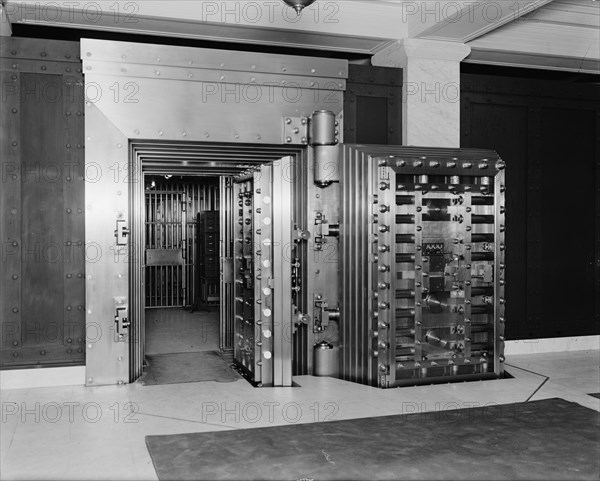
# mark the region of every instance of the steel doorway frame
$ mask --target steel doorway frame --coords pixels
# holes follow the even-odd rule
[[[307,164],[308,154],[308,146],[290,146],[255,144],[202,143],[198,142],[164,142],[150,140],[146,141],[129,141],[129,214],[128,223],[130,227],[129,250],[129,314],[130,318],[129,347],[129,383],[136,380],[142,375],[145,350],[144,253],[144,174],[163,175],[202,176],[218,177],[231,176],[265,163],[277,161],[284,157],[292,157],[300,175]],[[229,319],[223,319],[221,309],[220,322],[220,344],[223,351],[233,350],[233,345],[221,338],[226,332],[233,333],[233,326],[229,326]],[[221,237],[220,248],[220,256],[222,260],[227,250]]]

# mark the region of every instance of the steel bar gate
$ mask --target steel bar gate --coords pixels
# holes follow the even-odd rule
[[[217,182],[212,179],[202,181],[190,178],[179,180],[170,180],[163,177],[158,177],[148,180],[145,192],[145,256],[146,274],[145,307],[186,307],[194,304],[197,291],[195,271],[198,263],[195,246],[198,239],[198,226],[195,218],[199,212],[219,209],[219,187]]]

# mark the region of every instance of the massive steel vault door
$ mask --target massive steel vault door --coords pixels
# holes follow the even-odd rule
[[[342,219],[341,240],[342,262],[342,378],[384,387],[465,379],[499,378],[503,372],[505,289],[505,249],[504,164],[494,151],[361,146],[344,146],[341,167]]]
[[[251,382],[263,386],[292,386],[292,305],[291,264],[292,198],[291,179],[289,174],[292,170],[292,158],[286,157],[280,161],[264,165],[258,170],[238,178],[234,184],[234,258],[233,262],[235,303],[234,310],[234,363]]]

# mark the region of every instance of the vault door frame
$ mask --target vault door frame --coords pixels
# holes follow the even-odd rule
[[[141,368],[142,350],[138,345],[143,335],[139,325],[140,295],[127,299],[140,288],[143,281],[129,266],[141,260],[140,239],[134,228],[125,237],[128,242],[116,245],[114,231],[119,229],[125,234],[125,223],[132,210],[141,211],[140,197],[128,194],[139,187],[140,171],[133,166],[130,143],[156,142],[166,146],[176,144],[189,154],[188,161],[193,164],[195,156],[185,147],[189,142],[235,145],[242,149],[255,145],[263,160],[275,160],[306,148],[306,123],[300,122],[313,112],[326,108],[337,115],[343,110],[343,97],[348,75],[348,60],[284,55],[110,41],[82,38],[80,46],[86,89],[85,117],[86,293],[86,384],[91,385],[120,384],[136,378]],[[246,85],[259,95],[250,102],[224,101],[221,95],[207,95],[208,87],[227,93],[233,87],[244,92]],[[128,319],[133,321],[124,337],[114,338],[115,326],[125,327],[126,308]],[[298,95],[292,103],[289,98],[289,85],[295,85]],[[256,156],[247,156],[242,163],[257,163]],[[213,151],[211,155],[219,162],[225,160]],[[120,324],[114,323],[117,310],[120,314]],[[131,355],[135,362],[128,362]]]
[[[255,169],[262,173],[257,177],[268,184],[273,198],[271,219],[279,218],[283,221],[273,226],[271,239],[281,239],[273,243],[273,271],[280,273],[273,283],[277,301],[273,306],[272,324],[266,337],[264,329],[256,334],[268,340],[273,359],[260,369],[266,373],[267,385],[292,386],[292,355],[293,325],[291,291],[291,262],[284,257],[289,254],[286,250],[292,244],[292,226],[294,214],[294,203],[293,198],[297,181],[296,166],[306,160],[305,148],[254,145],[234,146],[223,144],[201,144],[193,142],[166,146],[154,141],[137,143],[132,141],[130,145],[128,167],[129,207],[126,219],[130,228],[128,251],[128,290],[130,327],[128,357],[129,373],[129,382],[133,382],[142,375],[145,352],[145,246],[144,238],[145,220],[145,175],[173,174],[200,177],[207,175],[220,177],[220,208],[233,207],[233,174],[239,170],[233,157],[221,164],[218,172],[209,171],[203,162],[191,165],[185,160],[178,159],[182,149],[187,148],[195,152],[221,150],[221,155],[227,157],[232,155],[227,149],[249,153],[255,156]],[[232,244],[235,238],[232,209],[221,214],[220,246],[221,268],[221,287],[227,283],[227,256],[233,256]],[[220,314],[220,348],[225,352],[233,349],[233,322],[228,323],[228,314],[233,317],[234,290],[230,290],[229,296],[222,288]],[[161,159],[158,163],[148,158],[155,154],[155,148],[158,152],[157,157]]]
[[[220,188],[219,208],[220,210],[220,260],[221,264],[220,283],[220,335],[219,344],[222,352],[230,352],[233,350],[234,337],[233,329],[234,323],[234,303],[233,266],[233,257],[234,253],[233,248],[234,237],[233,232],[233,211],[234,205],[232,177],[221,176],[219,180]]]

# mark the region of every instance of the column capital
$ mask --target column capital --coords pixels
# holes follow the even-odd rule
[[[454,62],[460,62],[466,58],[471,52],[471,46],[462,43],[413,38],[407,38],[393,43],[383,48],[372,57],[372,65],[379,66],[405,68],[411,59],[423,59]]]

